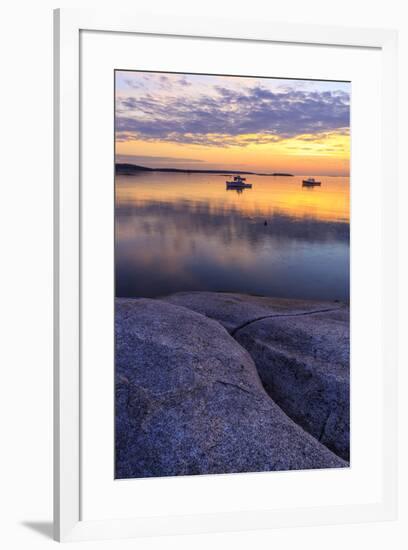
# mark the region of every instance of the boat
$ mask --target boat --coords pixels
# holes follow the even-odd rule
[[[315,179],[310,177],[304,180],[302,180],[302,186],[311,186],[309,187],[317,186],[321,186],[321,182],[320,181],[316,181]]]
[[[226,181],[226,185],[227,189],[239,189],[252,188],[252,184],[248,183],[246,183],[246,178],[244,178],[239,175],[235,176],[234,176],[232,181]]]

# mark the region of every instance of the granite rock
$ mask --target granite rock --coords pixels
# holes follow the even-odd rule
[[[174,304],[185,306],[220,322],[249,353],[254,360],[265,389],[271,397],[292,419],[342,458],[349,460],[350,421],[349,376],[349,307],[342,303],[292,300],[225,293],[192,292],[175,294],[162,299]]]
[[[116,359],[115,441],[116,445],[115,478],[123,478],[241,472],[342,467],[348,466],[347,462],[338,457],[289,418],[264,390],[253,361],[248,352],[236,342],[219,323],[188,309],[157,300],[143,299],[117,299],[115,315]]]
[[[245,324],[264,317],[283,315],[291,315],[319,311],[331,310],[340,306],[337,302],[299,300],[278,298],[274,298],[235,293],[215,292],[197,291],[193,292],[180,292],[160,298],[163,301],[188,308],[218,321],[232,334]]]
[[[235,338],[250,353],[256,364],[258,372],[268,393],[281,408],[296,422],[334,452],[349,461],[350,442],[349,333],[348,308],[335,311],[290,317],[268,318],[253,323],[236,332]]]

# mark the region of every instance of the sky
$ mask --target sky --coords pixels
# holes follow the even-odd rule
[[[178,74],[130,71],[116,71],[116,162],[127,162],[144,166],[197,169],[231,169],[261,172],[286,172],[303,175],[349,175],[350,139],[350,83],[246,77]]]

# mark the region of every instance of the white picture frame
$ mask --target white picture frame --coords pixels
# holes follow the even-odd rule
[[[397,37],[394,31],[286,24],[262,20],[247,21],[203,18],[159,17],[134,12],[126,13],[114,10],[64,10],[55,10],[54,69],[54,141],[55,222],[54,367],[54,535],[56,540],[65,541],[130,537],[149,535],[227,531],[287,526],[387,520],[395,518],[397,497],[396,432],[397,363],[396,328],[397,295],[396,290],[396,178],[396,63]],[[304,45],[340,46],[378,50],[382,58],[381,139],[382,227],[381,244],[382,285],[381,290],[382,326],[382,369],[387,372],[382,388],[383,420],[381,497],[377,503],[285,509],[173,515],[170,509],[167,514],[147,517],[132,517],[130,510],[128,519],[82,520],[80,490],[83,482],[80,459],[81,419],[81,345],[80,328],[81,318],[80,211],[81,207],[80,178],[80,126],[81,122],[80,87],[80,31],[144,34],[153,37],[173,36]]]

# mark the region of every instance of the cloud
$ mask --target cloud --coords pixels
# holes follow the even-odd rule
[[[117,154],[116,157],[116,162],[120,162],[127,163],[127,162],[143,164],[152,164],[159,166],[163,164],[167,165],[169,162],[173,164],[183,163],[201,163],[205,161],[201,160],[202,159],[175,157],[163,156],[135,155]]]
[[[183,86],[191,86],[192,84],[191,82],[186,79],[186,77],[182,76],[178,81],[179,84]]]
[[[140,91],[149,91],[149,89],[171,92],[177,90],[177,88],[184,87],[184,88],[192,86],[192,82],[188,79],[186,75],[167,75],[159,73],[145,73],[135,78],[124,78],[123,83],[129,88]]]
[[[205,93],[195,96],[171,93],[165,96],[149,91],[137,97],[132,96],[119,98],[117,102],[116,131],[118,141],[134,140],[163,141],[192,144],[226,146],[273,142],[299,136],[306,136],[302,139],[313,141],[318,134],[321,138],[324,133],[347,133],[350,121],[349,104],[349,94],[340,90],[324,91],[288,89],[284,90],[271,90],[261,85],[256,85],[241,90],[224,86],[214,86],[212,95]],[[178,84],[182,86],[191,84],[183,77]],[[168,77],[161,76],[159,81],[166,86]]]

